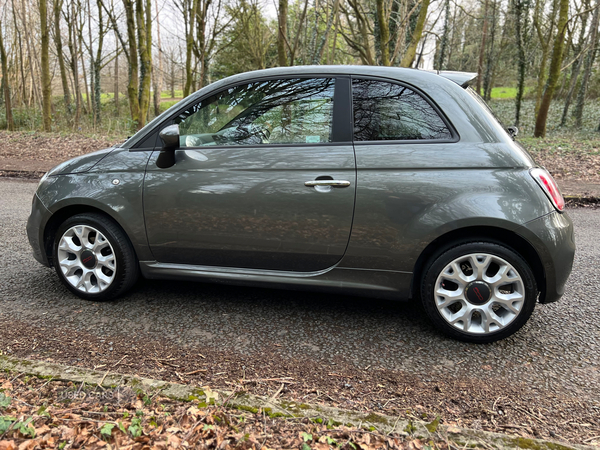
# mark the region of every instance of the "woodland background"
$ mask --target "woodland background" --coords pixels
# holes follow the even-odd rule
[[[600,0],[0,0],[0,61],[1,65],[0,130],[43,131],[126,136],[186,95],[211,82],[239,72],[276,66],[315,64],[363,64],[478,72],[474,88],[489,102],[506,125],[519,125],[523,136],[543,137],[548,133],[576,140],[597,139],[600,123],[598,53]],[[598,146],[593,143],[589,151],[598,153]]]

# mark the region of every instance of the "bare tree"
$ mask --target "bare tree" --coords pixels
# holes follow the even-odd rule
[[[63,6],[64,0],[54,0],[53,10],[54,16],[54,38],[59,66],[65,106],[65,109],[69,118],[71,117],[72,113],[71,95],[67,73],[67,71],[63,49],[61,26],[61,11]]]
[[[49,32],[47,20],[47,0],[39,0],[40,23],[41,35],[41,75],[43,102],[43,122],[45,131],[51,131],[52,127],[52,103],[51,80],[49,61]]]
[[[585,62],[584,72],[581,83],[574,112],[575,122],[575,126],[579,129],[582,125],[582,121],[585,98],[595,56],[598,49],[598,34],[600,6],[600,0],[597,0],[593,16],[590,33],[590,49],[587,54]],[[598,129],[600,132],[600,124]]]
[[[5,50],[3,38],[3,29],[1,21],[0,24],[0,62],[2,65],[2,84],[5,106],[6,113],[7,131],[15,131],[15,125],[12,112],[11,95],[9,86],[8,69],[7,65],[8,65],[6,52]]]
[[[534,137],[545,137],[546,131],[546,125],[549,108],[559,79],[563,57],[565,41],[565,36],[568,20],[569,4],[569,0],[560,0],[559,7],[559,16],[557,26],[557,32],[553,46],[553,50],[547,84],[537,115],[534,133]]]

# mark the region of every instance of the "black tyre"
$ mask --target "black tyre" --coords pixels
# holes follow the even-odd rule
[[[139,271],[138,262],[132,244],[121,228],[111,219],[106,216],[95,213],[86,213],[73,216],[64,221],[57,230],[53,248],[53,258],[55,269],[59,277],[68,289],[85,300],[103,301],[113,299],[130,289],[137,280]]]
[[[491,242],[470,242],[460,244],[445,251],[441,255],[434,257],[425,271],[421,287],[421,298],[426,313],[439,330],[456,339],[477,343],[488,343],[503,339],[517,332],[527,321],[535,308],[538,292],[533,272],[526,261],[512,249]]]

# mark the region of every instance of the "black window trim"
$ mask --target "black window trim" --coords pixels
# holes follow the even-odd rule
[[[332,121],[332,142],[306,143],[229,145],[217,145],[179,148],[177,150],[219,149],[232,148],[259,148],[263,146],[278,148],[305,146],[309,147],[320,146],[332,146],[353,145],[353,124],[351,92],[351,76],[343,74],[314,73],[292,74],[281,76],[265,76],[242,81],[240,80],[227,84],[216,90],[209,91],[204,95],[187,102],[154,127],[142,138],[129,149],[130,152],[153,151],[161,149],[161,145],[159,135],[160,129],[172,124],[175,118],[192,106],[201,102],[209,97],[236,86],[256,82],[275,80],[327,78],[334,80],[334,85]],[[156,132],[156,147],[136,147],[143,143]],[[336,102],[344,93],[347,99],[346,108],[342,109],[341,105],[336,106]],[[337,83],[344,79],[348,81]],[[339,141],[333,140],[340,137]]]
[[[351,119],[352,137],[354,145],[379,145],[392,144],[396,145],[401,144],[428,144],[456,143],[460,141],[460,136],[452,123],[437,104],[424,92],[419,88],[405,82],[390,78],[377,76],[363,75],[353,75],[351,78],[350,88],[351,108]],[[354,100],[352,88],[352,81],[356,79],[386,82],[404,87],[413,90],[423,98],[434,110],[442,120],[450,132],[453,138],[447,139],[422,139],[390,140],[372,140],[362,141],[354,140]]]

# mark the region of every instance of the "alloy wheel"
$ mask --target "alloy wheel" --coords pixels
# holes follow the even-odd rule
[[[523,279],[513,265],[496,255],[484,253],[473,253],[458,257],[445,266],[438,276],[434,288],[435,305],[442,318],[451,326],[465,333],[482,335],[497,332],[509,325],[521,312],[525,303],[525,289]]]
[[[58,262],[62,273],[66,281],[75,288],[86,293],[98,293],[107,289],[114,282],[116,271],[116,260],[115,253],[111,244],[105,236],[97,229],[88,225],[76,225],[66,230],[60,239],[57,250]]]

